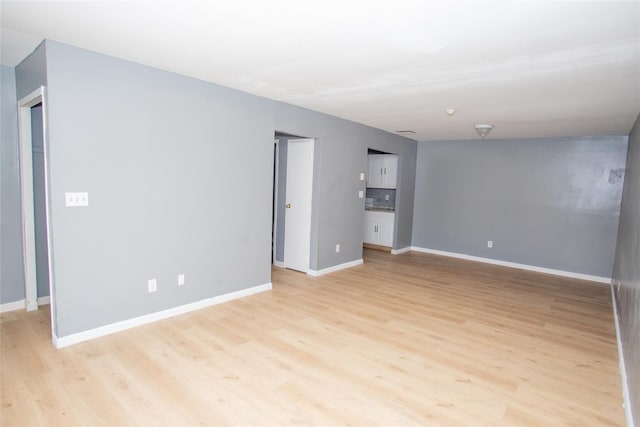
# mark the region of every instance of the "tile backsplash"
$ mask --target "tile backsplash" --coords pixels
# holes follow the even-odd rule
[[[396,189],[390,189],[367,188],[366,193],[366,197],[373,199],[373,208],[391,209],[395,209],[395,201]],[[387,195],[389,200],[386,201]]]

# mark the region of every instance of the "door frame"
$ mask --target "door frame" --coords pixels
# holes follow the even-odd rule
[[[32,107],[42,103],[43,146],[46,236],[47,241],[50,301],[51,306],[52,330],[54,326],[54,314],[55,310],[54,285],[51,226],[50,202],[49,167],[49,151],[47,117],[47,101],[45,86],[40,87],[19,100],[17,104],[18,108],[19,154],[22,233],[25,297],[25,307],[27,311],[38,310],[36,263],[35,232],[32,145]]]
[[[280,267],[284,267],[284,262],[278,261],[277,258],[277,247],[278,221],[278,216],[279,212],[278,203],[278,194],[280,163],[279,159],[280,153],[280,139],[276,136],[274,139],[274,177],[273,182],[274,186],[273,193],[273,212],[272,235],[272,253],[273,255],[272,264]]]

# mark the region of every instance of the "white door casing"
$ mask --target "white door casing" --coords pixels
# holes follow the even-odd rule
[[[29,311],[38,309],[36,262],[35,222],[34,207],[33,162],[32,151],[33,147],[32,134],[32,107],[42,103],[42,128],[44,167],[43,175],[44,179],[46,239],[47,243],[49,283],[49,294],[52,336],[55,343],[57,310],[55,295],[51,225],[51,207],[49,183],[49,152],[46,90],[44,86],[40,87],[18,101],[18,116],[20,179],[23,255],[25,287],[25,308]]]

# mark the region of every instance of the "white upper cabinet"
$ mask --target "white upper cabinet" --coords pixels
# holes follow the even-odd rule
[[[395,189],[397,183],[398,155],[369,155],[369,170],[367,186],[371,188],[380,188]]]

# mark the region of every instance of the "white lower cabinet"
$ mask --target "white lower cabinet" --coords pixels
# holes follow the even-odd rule
[[[394,218],[395,214],[391,212],[365,211],[364,232],[364,243],[374,244],[376,245],[392,247],[393,243],[394,223]]]

